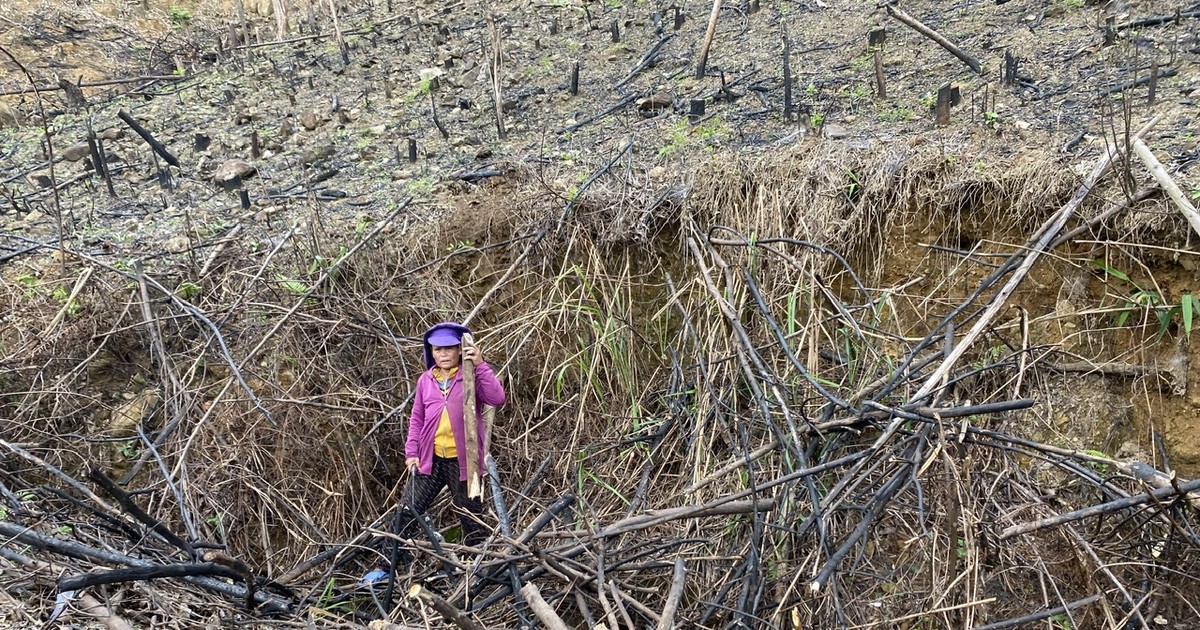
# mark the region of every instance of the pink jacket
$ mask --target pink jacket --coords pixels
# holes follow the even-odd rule
[[[415,457],[419,459],[418,471],[422,474],[431,474],[433,462],[435,437],[443,409],[448,409],[457,449],[461,480],[466,481],[467,475],[462,376],[461,369],[453,380],[448,396],[444,397],[430,368],[417,379],[405,450],[406,457]],[[505,403],[506,395],[502,385],[488,364],[484,362],[476,366],[476,414],[480,448],[480,470],[484,471],[485,431],[482,408],[484,404],[499,407]]]

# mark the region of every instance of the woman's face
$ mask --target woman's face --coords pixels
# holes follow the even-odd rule
[[[455,345],[453,346],[432,346],[431,351],[435,364],[441,369],[446,370],[459,366],[461,354],[461,345]]]

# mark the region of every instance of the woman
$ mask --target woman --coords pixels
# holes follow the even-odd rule
[[[423,515],[444,487],[449,487],[453,503],[460,512],[464,544],[475,545],[483,540],[485,532],[480,520],[483,513],[482,500],[467,497],[467,472],[462,375],[460,368],[463,360],[474,361],[476,378],[476,417],[479,440],[479,469],[484,471],[485,435],[482,405],[503,406],[506,396],[503,387],[477,347],[473,345],[463,347],[462,336],[471,331],[465,326],[451,321],[434,325],[423,336],[424,356],[427,369],[417,380],[405,449],[406,467],[411,474],[404,496],[413,514]],[[411,534],[411,523],[405,529]]]

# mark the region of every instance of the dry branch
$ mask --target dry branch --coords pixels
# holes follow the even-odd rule
[[[39,457],[29,452],[17,445],[0,438],[0,446],[4,446],[17,455],[39,466],[71,487],[93,502],[98,509],[110,515],[116,515],[118,511],[73,477]]]
[[[546,601],[541,595],[540,591],[535,584],[529,583],[521,588],[520,593],[538,618],[549,630],[568,630],[568,627],[562,619]]]
[[[681,556],[675,560],[671,587],[660,619],[657,625],[657,630],[669,630],[675,627],[675,616],[686,585],[686,568],[684,560]]]
[[[181,81],[190,77],[178,75],[146,75],[144,76],[130,77],[78,83],[76,87],[99,87],[132,83],[160,81]],[[28,93],[28,89],[23,88],[10,90],[0,91],[0,96],[22,95]],[[43,85],[37,86],[37,91],[46,92],[64,89],[61,85]]]
[[[698,80],[703,79],[705,75],[707,61],[710,49],[715,33],[717,23],[719,17],[722,0],[713,0],[709,18],[707,25],[706,30],[697,61],[694,77]]]
[[[1124,92],[1143,85],[1151,84],[1159,79],[1172,77],[1178,75],[1178,68],[1174,67],[1162,69],[1156,74],[1152,75],[1148,74],[1126,82],[1116,84],[1099,91],[1099,95],[1103,97]]]
[[[638,94],[634,93],[626,96],[612,105],[597,113],[587,117],[559,130],[558,133],[562,134],[576,131],[590,123],[601,119],[613,113],[622,109],[637,100]]]
[[[1194,231],[1200,235],[1200,213],[1188,199],[1150,149],[1140,138],[1135,138],[1132,143],[1133,151],[1145,164],[1161,187],[1175,203]]]
[[[123,554],[94,548],[74,541],[60,540],[38,533],[29,528],[5,521],[0,521],[0,536],[4,536],[39,549],[77,559],[142,568],[163,566],[153,562],[136,558]],[[206,589],[242,600],[246,598],[249,589],[205,576],[185,576],[184,580]],[[260,611],[272,613],[287,613],[291,608],[291,604],[266,593],[258,592],[253,595]]]
[[[655,60],[663,46],[674,37],[674,34],[666,34],[661,36],[656,42],[641,58],[637,64],[628,72],[624,78],[618,81],[614,88],[618,88],[622,87],[631,81],[644,69],[654,64]]]
[[[743,501],[728,501],[718,499],[702,505],[685,506],[658,510],[652,510],[640,515],[620,520],[610,524],[591,535],[586,539],[602,539],[637,531],[674,520],[702,518],[721,515],[771,511],[776,504],[777,499],[759,499]],[[759,491],[766,489],[767,483],[757,487]],[[793,476],[789,481],[798,478]]]
[[[1185,496],[1194,491],[1200,490],[1200,479],[1195,479],[1178,485],[1159,488],[1147,493],[1143,493],[1070,512],[1008,527],[997,536],[1002,541],[1012,537],[1087,518],[1116,512],[1147,503],[1175,496]]]
[[[180,162],[173,154],[146,129],[126,112],[122,110],[118,112],[118,117],[128,125],[132,129],[151,147],[153,151],[164,159],[169,164],[178,168],[181,168]]]
[[[974,627],[976,630],[1002,630],[1051,618],[1094,603],[1102,599],[1103,594],[1098,594],[1074,601],[1061,606],[1025,615]]]
[[[69,310],[77,305],[77,299],[94,271],[94,267],[87,267],[77,280],[64,303],[42,333],[43,338],[50,335],[67,314]]]
[[[122,617],[116,614],[89,594],[78,594],[79,609],[103,623],[108,630],[134,630],[133,626]],[[30,568],[44,576],[52,577],[56,575],[61,575],[65,568],[51,563],[32,559],[22,554],[0,547],[0,556],[15,563]],[[43,627],[48,627],[57,620],[58,615],[56,610],[45,623]]]
[[[430,606],[446,620],[465,630],[486,630],[483,626],[474,620],[466,613],[456,608],[440,596],[423,588],[418,584],[413,584],[407,593],[410,599],[416,599]]]
[[[978,74],[983,74],[983,69],[981,63],[973,57],[966,53],[939,33],[935,31],[890,2],[885,8],[888,14],[935,42],[951,53]]]
[[[88,475],[90,479],[102,488],[120,504],[125,511],[136,520],[147,526],[164,540],[185,553],[191,559],[196,559],[196,552],[192,545],[178,536],[168,528],[159,520],[152,517],[138,506],[129,494],[125,492],[111,479],[98,468],[93,468]],[[67,590],[76,590],[69,587]]]
[[[125,582],[150,580],[174,577],[205,576],[216,576],[235,579],[239,579],[243,577],[240,573],[220,564],[209,562],[193,563],[119,569],[98,573],[90,573],[68,577],[58,578],[57,587],[59,592],[75,591],[92,586]]]
[[[1123,30],[1140,28],[1165,24],[1181,19],[1200,18],[1200,11],[1189,10],[1167,15],[1160,15],[1128,21],[1115,26],[1116,31]]]

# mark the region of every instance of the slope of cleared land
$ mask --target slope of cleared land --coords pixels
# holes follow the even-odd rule
[[[0,2],[0,43],[19,63],[0,58],[0,451],[1,619],[32,628],[55,608],[54,578],[123,567],[198,566],[206,542],[248,565],[203,563],[210,576],[82,587],[69,621],[161,627],[353,625],[388,614],[403,627],[453,624],[406,590],[419,582],[488,627],[520,626],[534,614],[511,586],[531,583],[571,627],[656,625],[676,601],[674,622],[702,627],[1188,627],[1197,615],[1196,497],[1175,495],[1200,473],[1200,382],[1193,364],[1195,231],[1130,148],[1131,133],[1155,118],[1144,141],[1188,199],[1197,197],[1197,8],[1174,2],[906,2],[898,6],[981,62],[981,73],[869,2],[777,2],[722,7],[703,78],[694,76],[712,5],[572,2],[426,5],[378,0],[340,8],[337,39],[328,6],[291,5],[282,43],[271,2],[247,2],[248,50],[236,8],[228,3]],[[419,331],[445,319],[470,320],[511,395],[493,427],[503,526],[481,552],[456,545],[456,527],[443,528],[444,545],[406,541],[417,559],[398,570],[393,609],[356,581],[391,556],[390,513],[399,498],[406,407],[419,364]],[[947,125],[934,124],[937,91],[949,83],[961,94]],[[281,584],[259,584],[257,609],[243,611],[245,570]],[[1084,184],[1110,144],[1119,148],[1112,166],[1091,190]],[[96,174],[87,130],[97,134],[112,186]],[[145,516],[103,489],[105,476],[121,482]],[[124,113],[165,149],[160,155],[117,114]],[[455,523],[448,506],[437,507],[434,527]],[[449,565],[456,577],[429,582]]]

